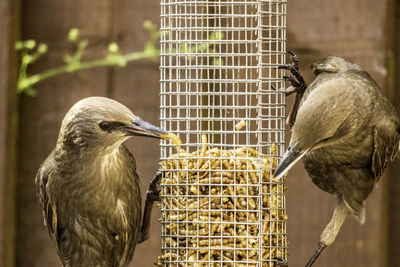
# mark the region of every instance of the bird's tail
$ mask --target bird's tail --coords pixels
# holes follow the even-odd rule
[[[360,214],[355,215],[356,220],[358,221],[360,225],[363,225],[365,222],[365,207],[362,207],[359,213]]]
[[[362,203],[362,204],[359,203],[353,199],[351,199],[344,197],[344,199],[343,200],[349,211],[349,213],[353,215],[360,224],[361,225],[363,225],[365,222],[365,199]]]

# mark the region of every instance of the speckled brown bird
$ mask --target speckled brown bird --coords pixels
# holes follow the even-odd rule
[[[362,225],[365,220],[365,201],[386,168],[394,159],[397,153],[399,146],[400,121],[396,111],[371,76],[357,65],[339,57],[330,56],[313,64],[312,68],[316,77],[304,92],[294,123],[290,142],[287,150],[274,175],[277,179],[281,177],[297,162],[303,157],[304,166],[312,180],[319,188],[329,193],[337,195],[337,204],[330,222],[323,231],[317,249],[306,266],[311,266],[325,247],[331,244],[335,239],[348,213],[353,214]],[[288,79],[297,88],[302,82],[296,82],[293,76]],[[295,68],[284,66],[297,76]]]
[[[68,112],[63,120],[55,148],[43,163],[38,171],[35,182],[43,213],[44,219],[63,266],[78,267],[100,266],[105,267],[120,267],[127,266],[133,255],[134,250],[137,243],[143,241],[148,233],[148,227],[143,224],[141,229],[141,197],[138,177],[134,158],[122,143],[133,135],[139,135],[159,138],[167,133],[166,132],[142,120],[133,114],[128,108],[114,100],[102,97],[90,97],[77,102]],[[148,212],[143,221],[148,222]]]

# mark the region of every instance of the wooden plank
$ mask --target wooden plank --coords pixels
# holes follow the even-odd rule
[[[7,69],[8,47],[8,39],[6,34],[0,38],[5,41],[0,42],[0,57],[6,60],[0,61],[0,130],[0,196],[3,196],[5,191],[6,167],[5,158],[6,160],[7,142],[6,132],[7,126],[7,101],[6,101],[8,93],[7,85],[8,73]],[[3,226],[5,223],[4,208],[5,210],[5,199],[2,197],[0,200],[0,264],[3,265],[5,261],[6,254],[5,249],[5,240]],[[2,1],[0,4],[0,16],[4,18],[9,18],[8,5],[8,1]],[[0,21],[0,33],[7,33],[9,29],[9,26],[6,19]]]
[[[2,60],[0,62],[0,266],[15,266],[15,200],[16,164],[17,120],[18,116],[16,89],[17,59],[13,47],[14,42],[18,39],[19,31],[19,1],[4,0],[0,2],[0,34],[0,57]]]
[[[110,88],[111,96],[125,104],[136,114],[144,119],[159,126],[159,61],[141,60],[132,63],[125,68],[113,71],[113,81]],[[124,0],[113,2],[112,31],[113,40],[120,44],[122,51],[138,51],[142,49],[145,43],[149,39],[149,35],[143,27],[143,21],[149,20],[158,25],[160,13],[159,1],[135,0],[137,1]],[[143,199],[150,181],[159,167],[158,163],[160,155],[159,144],[158,140],[140,137],[133,137],[127,143],[129,149],[134,155],[137,162],[138,170],[141,180],[141,190]],[[150,239],[137,246],[133,259],[130,266],[152,266],[160,254],[161,241],[160,234],[160,223],[156,220],[161,217],[159,210],[156,206],[153,210],[151,225],[151,234]]]
[[[398,183],[398,179],[400,171],[400,162],[399,157],[388,170],[388,186],[384,192],[385,194],[386,205],[382,208],[386,214],[387,222],[387,230],[383,233],[387,239],[387,243],[385,247],[387,251],[386,266],[400,266],[400,248],[397,241],[400,239],[400,232],[399,228],[400,222],[400,184]],[[386,88],[385,92],[389,95],[392,102],[398,111],[400,110],[400,93],[398,89],[400,85],[400,49],[399,45],[400,37],[400,1],[396,0],[389,0],[387,11],[387,34],[388,38],[387,45],[387,65],[388,74],[386,80]]]
[[[21,111],[19,133],[19,154],[18,207],[17,266],[61,266],[49,237],[46,228],[43,224],[43,220],[36,195],[33,181],[37,170],[42,162],[52,150],[55,144],[62,119],[68,109],[77,101],[82,98],[93,95],[101,95],[106,96],[109,77],[109,68],[99,68],[85,71],[79,74],[66,74],[52,78],[36,86],[39,94],[35,97],[23,96],[21,100]],[[87,58],[99,57],[104,55],[109,41],[109,30],[110,0],[86,1],[55,1],[49,0],[39,1],[29,0],[23,3],[23,39],[33,38],[49,45],[49,53],[32,66],[31,72],[35,73],[58,65],[63,64],[62,57],[73,50],[67,39],[68,30],[75,27],[81,28],[82,38],[88,38],[90,42],[87,52]]]
[[[359,64],[372,75],[382,88],[384,84],[385,72],[385,20],[387,1],[360,0],[350,1],[320,1],[316,0],[304,1],[288,1],[288,14],[287,18],[288,34],[288,48],[298,52],[300,57],[303,61],[301,67],[307,81],[311,81],[313,76],[309,70],[310,63],[317,59],[330,55],[342,56]],[[287,180],[289,189],[287,206],[289,217],[288,225],[289,253],[289,264],[297,266],[304,265],[315,249],[322,231],[331,218],[336,199],[319,190],[311,181],[301,165],[291,171]],[[382,208],[387,204],[383,201],[383,190],[389,182],[384,177],[367,201],[367,213],[365,225],[361,226],[350,216],[346,221],[334,244],[327,248],[314,266],[381,266],[385,259],[385,253],[382,249],[386,241],[383,232],[386,226],[385,222],[381,217],[385,215]]]

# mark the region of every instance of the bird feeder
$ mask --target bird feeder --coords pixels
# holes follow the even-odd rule
[[[178,147],[166,141],[161,141],[161,166],[164,176],[161,183],[161,198],[162,252],[157,264],[163,266],[272,266],[277,257],[287,260],[285,188],[283,180],[275,181],[271,175],[284,151],[285,135],[285,95],[273,88],[283,88],[282,70],[278,70],[278,66],[284,64],[286,49],[286,1],[272,0],[161,0],[161,45],[160,86],[161,124],[162,128],[179,136],[183,143]]]

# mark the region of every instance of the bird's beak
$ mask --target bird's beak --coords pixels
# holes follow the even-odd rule
[[[276,170],[275,171],[274,175],[273,175],[275,179],[279,179],[283,177],[303,156],[308,152],[308,150],[302,151],[298,148],[298,142],[293,145],[294,146],[289,146],[283,157]]]
[[[134,117],[131,123],[132,124],[125,125],[121,128],[125,131],[130,135],[141,136],[145,136],[157,138],[165,138],[165,136],[169,134],[168,133],[160,128],[145,121],[138,117]]]

